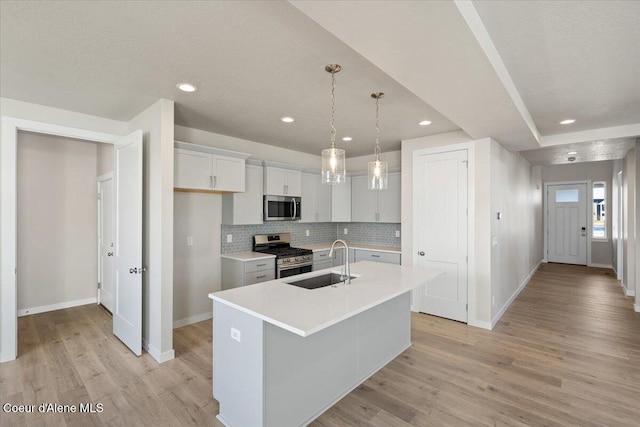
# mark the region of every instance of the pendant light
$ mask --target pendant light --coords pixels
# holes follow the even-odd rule
[[[379,101],[385,94],[381,92],[376,92],[370,95],[372,98],[376,99],[376,144],[374,153],[375,157],[374,161],[368,163],[368,188],[371,190],[382,190],[388,188],[388,177],[387,173],[388,169],[388,163],[380,160],[379,133]]]
[[[335,87],[335,74],[341,70],[341,66],[337,64],[330,64],[324,68],[328,72],[332,74],[331,98],[331,131],[330,138],[331,144],[330,148],[322,150],[322,173],[321,180],[323,184],[344,184],[346,181],[346,173],[345,150],[337,148],[335,146],[336,131],[334,123],[335,109],[335,99],[334,95]]]

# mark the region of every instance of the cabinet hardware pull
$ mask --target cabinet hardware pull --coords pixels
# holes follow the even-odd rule
[[[259,275],[261,276],[256,276],[257,279],[264,278],[267,276],[265,275]]]
[[[264,264],[258,264],[255,266],[259,267],[262,266],[266,266],[266,263],[262,263]]]
[[[381,256],[377,255],[370,255],[373,257],[378,258]]]
[[[213,176],[210,176],[210,187],[213,188]]]
[[[420,251],[417,253],[421,256],[424,256],[425,254],[425,252],[424,251]]]
[[[216,188],[217,186],[217,176],[213,176],[213,188]]]

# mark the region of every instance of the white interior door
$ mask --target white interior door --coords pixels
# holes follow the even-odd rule
[[[113,313],[113,333],[137,355],[141,355],[142,345],[142,210],[143,135],[142,131],[138,130],[116,142],[114,159],[115,209],[115,243],[114,252],[115,274],[115,289]]]
[[[417,155],[414,160],[414,213],[415,247],[414,266],[443,270],[445,274],[427,283],[424,288],[414,294],[419,311],[467,323],[467,282],[468,278],[467,253],[467,222],[468,186],[467,149],[448,152],[431,154]]]
[[[547,212],[548,218],[547,223],[548,261],[552,262],[585,265],[587,260],[587,193],[586,184],[564,184],[560,185],[549,185],[547,189]]]
[[[114,237],[113,216],[114,212],[113,195],[113,178],[109,177],[98,182],[99,204],[99,277],[98,302],[113,313],[114,277],[115,273],[114,268]]]

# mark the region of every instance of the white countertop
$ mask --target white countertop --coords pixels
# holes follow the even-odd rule
[[[305,337],[317,332],[420,286],[443,273],[442,271],[363,261],[351,265],[351,275],[359,276],[349,285],[340,284],[336,287],[331,286],[310,290],[287,284],[286,281],[293,281],[324,274],[333,271],[340,273],[341,267],[326,269],[282,279],[274,280],[209,294],[209,298],[237,309],[296,334]]]
[[[275,258],[275,255],[267,254],[256,252],[242,252],[238,253],[230,253],[221,255],[222,258],[224,258],[241,261],[251,261],[265,259]]]
[[[395,247],[354,243],[347,242],[350,249],[359,249],[370,250],[374,251],[396,253],[401,253],[401,247]],[[331,246],[332,242],[317,244],[305,245],[294,245],[298,247],[315,251],[329,250]],[[336,245],[337,250],[345,246],[341,245]]]

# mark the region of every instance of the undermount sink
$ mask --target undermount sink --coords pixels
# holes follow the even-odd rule
[[[315,289],[324,287],[344,282],[342,274],[332,273],[325,274],[308,278],[290,282],[284,282],[286,283],[295,286],[301,287],[307,289]],[[354,276],[351,276],[351,280],[355,278]]]

